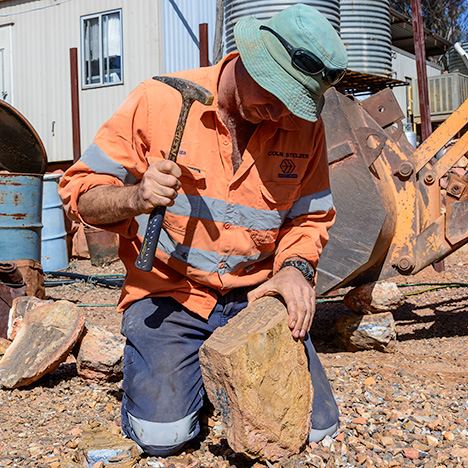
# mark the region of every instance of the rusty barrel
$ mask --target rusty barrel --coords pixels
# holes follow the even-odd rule
[[[22,259],[29,259],[40,262],[41,256],[41,236],[42,194],[43,176],[39,174],[0,173],[0,261],[4,262]]]

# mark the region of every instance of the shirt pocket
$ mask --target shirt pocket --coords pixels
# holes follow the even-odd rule
[[[290,209],[299,196],[301,188],[299,184],[280,184],[277,182],[265,182],[259,186],[260,192],[253,229],[250,230],[250,235],[257,249],[262,252],[270,252],[274,250],[279,231]]]
[[[180,166],[182,171],[180,179],[182,186],[173,206],[167,208],[163,223],[163,228],[169,231],[184,235],[192,233],[196,227],[200,216],[202,201],[201,193],[206,187],[206,171],[188,166]]]

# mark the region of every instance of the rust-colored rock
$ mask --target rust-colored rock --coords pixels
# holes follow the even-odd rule
[[[343,344],[348,351],[353,351],[369,349],[374,349],[385,352],[391,352],[395,349],[396,339],[395,322],[391,312],[355,317],[340,318],[337,322],[337,332]]]
[[[67,301],[59,301],[54,303],[42,305],[27,311],[23,319],[20,329],[13,342],[6,351],[0,363],[0,386],[10,389],[31,384],[47,373],[56,369],[66,358],[69,352],[79,339],[84,327],[84,318],[77,306]]]
[[[122,376],[123,356],[123,352],[125,344],[125,338],[120,335],[116,335],[102,328],[95,326],[86,326],[83,336],[79,345],[79,349],[77,355],[77,369],[78,373],[81,377],[89,380],[106,381],[119,380]]]
[[[404,297],[395,283],[381,282],[374,282],[360,286],[349,291],[343,299],[344,304],[354,312],[363,315],[391,311],[396,310],[404,301]]]
[[[227,325],[216,330],[201,348],[199,352],[203,378],[209,399],[220,413],[227,430],[227,440],[232,449],[253,458],[262,457],[269,460],[276,460],[299,452],[305,445],[310,429],[311,407],[313,394],[304,346],[293,339],[287,323],[288,317],[285,305],[276,297],[264,297],[255,302],[229,321]]]

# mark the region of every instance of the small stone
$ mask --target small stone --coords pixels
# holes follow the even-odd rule
[[[376,384],[376,380],[372,377],[367,378],[364,382],[364,385],[369,386],[375,385]]]
[[[403,448],[403,452],[405,456],[406,457],[410,459],[418,459],[419,457],[419,451],[411,447],[407,447],[409,448]]]
[[[368,424],[367,423],[367,420],[365,418],[361,417],[358,417],[353,419],[352,418],[351,423],[355,424],[364,425]]]
[[[378,314],[355,317],[343,317],[338,319],[336,328],[338,335],[346,349],[349,351],[354,351],[368,349],[374,349],[385,352],[390,352],[394,351],[396,340],[395,322],[392,314],[388,312]]]
[[[453,433],[449,431],[448,431],[444,433],[444,439],[448,441],[453,441],[455,437]]]
[[[396,310],[404,301],[404,297],[395,283],[379,282],[374,282],[360,286],[349,291],[345,296],[343,300],[344,304],[354,312],[362,315],[392,311]]]
[[[439,442],[438,438],[432,435],[428,434],[427,436],[426,434],[426,440],[428,445],[432,447],[436,447],[437,446]]]

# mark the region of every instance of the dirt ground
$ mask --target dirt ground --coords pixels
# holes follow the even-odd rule
[[[420,294],[406,296],[406,301],[394,314],[398,337],[396,349],[392,354],[375,351],[346,352],[336,339],[332,330],[337,318],[353,315],[340,301],[318,303],[312,333],[312,338],[334,389],[341,412],[341,428],[338,436],[308,448],[298,456],[275,463],[248,460],[232,452],[217,430],[206,431],[179,456],[164,460],[149,457],[125,463],[116,461],[110,466],[197,467],[297,467],[302,466],[325,467],[468,467],[468,286],[429,290]],[[0,390],[0,467],[31,466],[57,468],[65,465],[65,460],[76,453],[78,445],[89,424],[98,422],[113,434],[120,434],[120,415],[121,383],[90,383],[77,376],[74,361],[71,357],[55,371],[29,387],[12,390]],[[115,307],[121,290],[82,282],[46,288],[47,294],[50,299],[65,299],[80,305],[88,323],[102,326],[115,333],[119,333],[120,317]],[[431,266],[413,277],[398,277],[391,279],[399,284],[418,284],[401,288],[404,294],[432,289],[420,283],[468,282],[468,254],[456,253],[445,260],[445,271],[437,274]],[[67,271],[89,274],[112,275],[125,273],[119,262],[100,268],[93,267],[88,260],[74,260]]]

